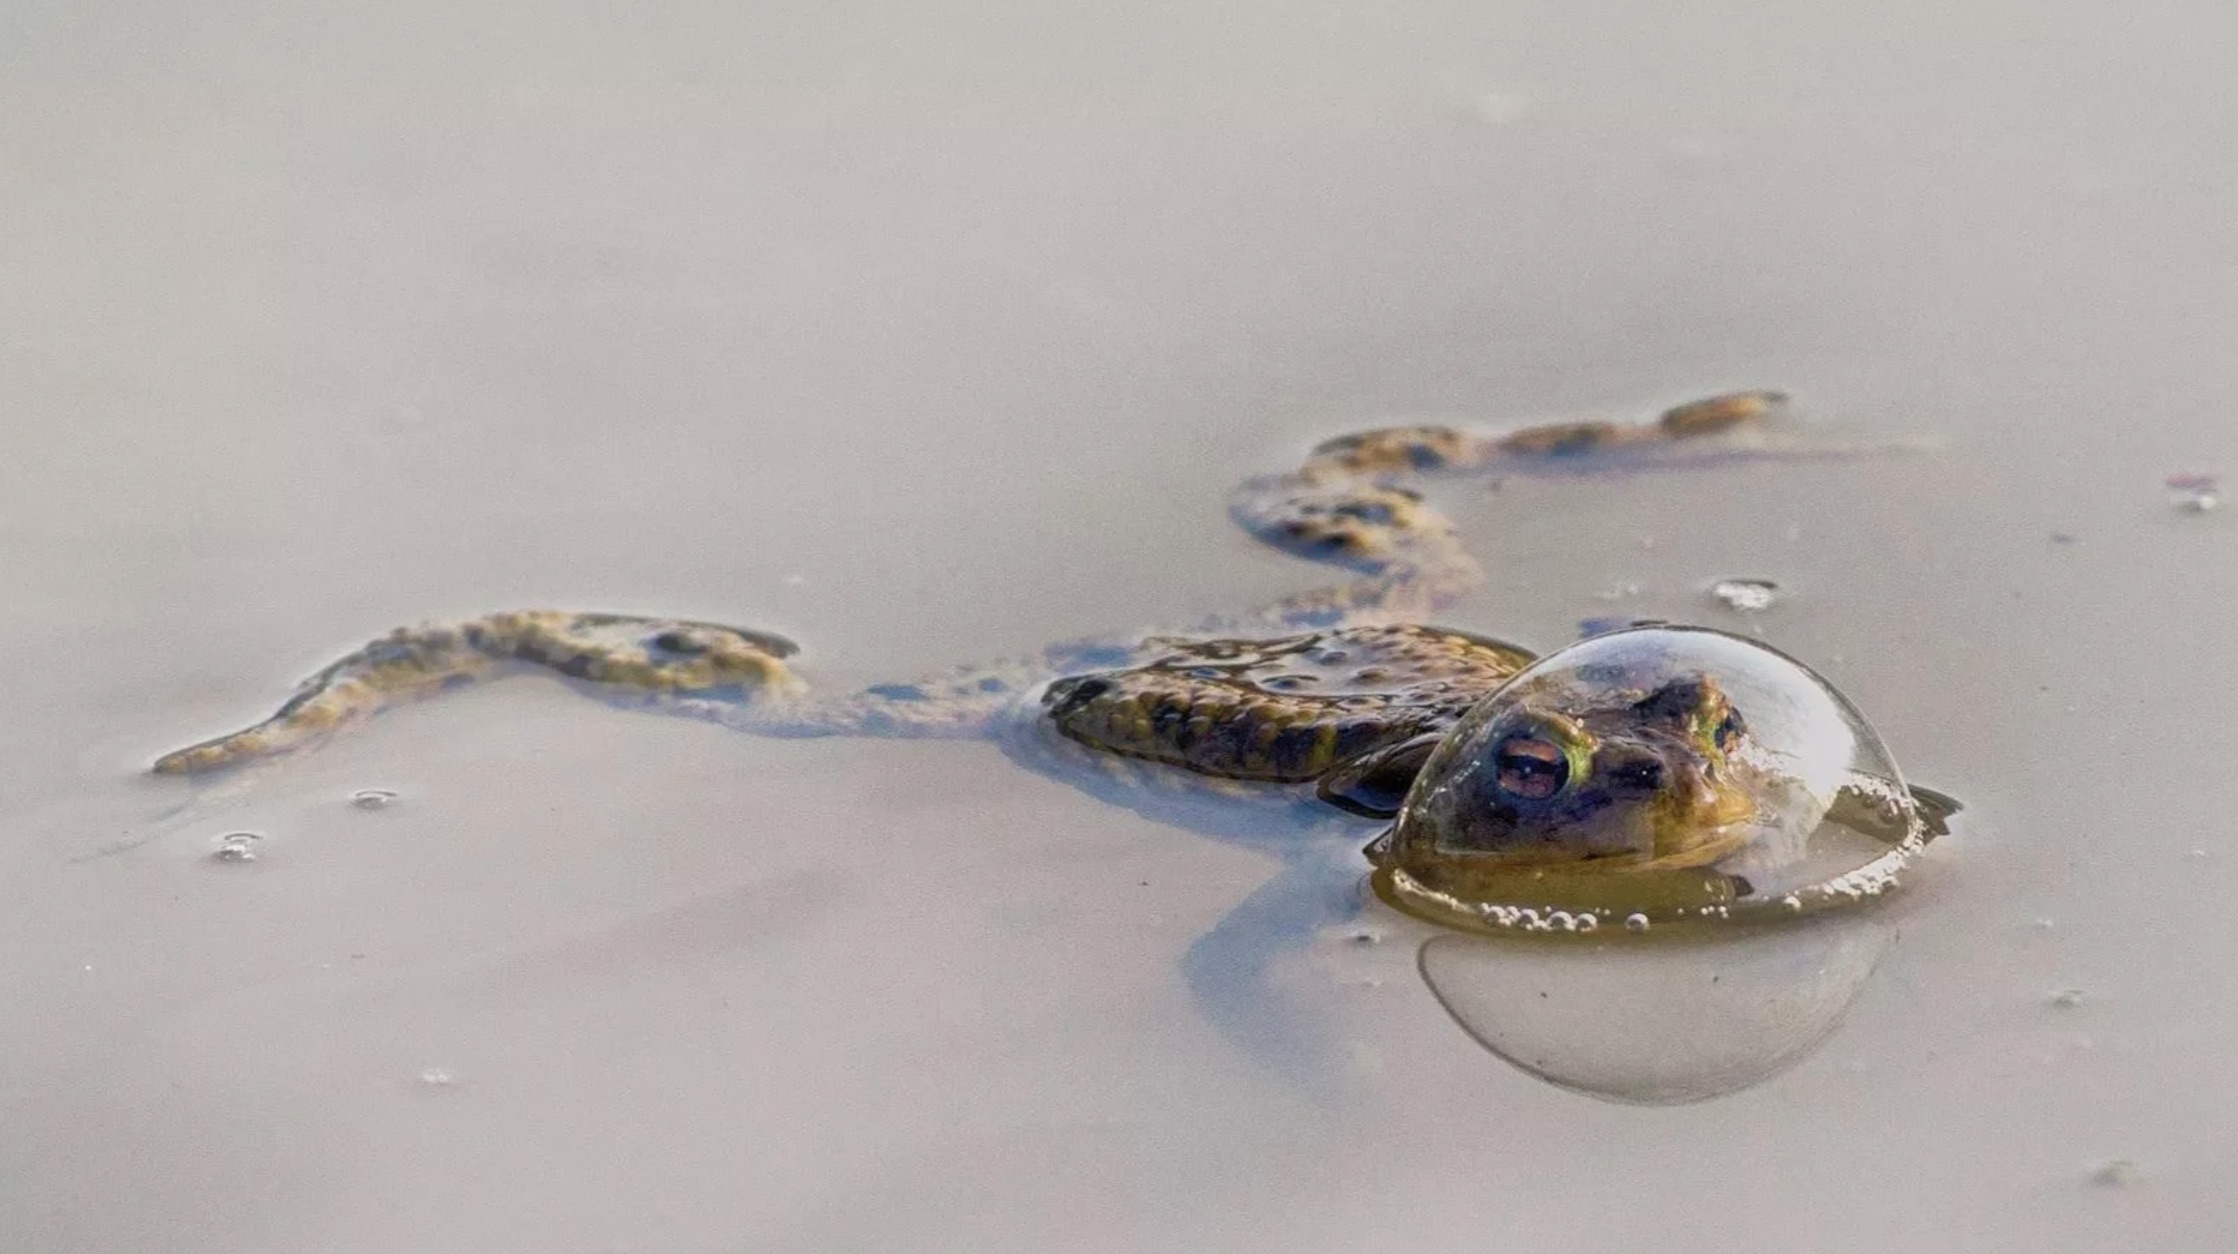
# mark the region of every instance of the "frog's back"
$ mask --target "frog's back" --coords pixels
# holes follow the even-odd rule
[[[1059,734],[1093,748],[1170,765],[1203,774],[1273,783],[1316,780],[1344,760],[1445,727],[1533,659],[1528,651],[1494,639],[1436,627],[1397,624],[1332,629],[1269,639],[1163,637],[1146,641],[1137,666],[1068,676],[1048,685],[1041,706]]]

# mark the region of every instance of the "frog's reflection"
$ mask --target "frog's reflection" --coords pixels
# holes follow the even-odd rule
[[[1554,1085],[1616,1102],[1657,1106],[1699,1101],[1749,1088],[1799,1063],[1831,1035],[1895,938],[1895,928],[1878,910],[1821,915],[1782,926],[1740,929],[1652,943],[1629,937],[1591,943],[1513,940],[1449,933],[1425,941],[1418,954],[1419,973],[1455,1021],[1494,1055]]]

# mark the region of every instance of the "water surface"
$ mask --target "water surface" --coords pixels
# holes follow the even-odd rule
[[[2230,31],[2182,7],[1875,7],[1776,24],[1744,8],[1271,6],[1095,17],[834,8],[780,29],[712,8],[643,18],[467,6],[371,9],[330,28],[218,3],[80,12],[16,5],[0,42],[0,532],[11,717],[0,736],[0,1232],[31,1251],[1379,1249],[1462,1241],[1593,1249],[2198,1248],[2231,1227],[2234,855],[2224,846],[2238,685],[2231,520],[2171,509],[2164,475],[2238,466]],[[1778,385],[1853,431],[1942,435],[1939,456],[1449,492],[1494,578],[1452,621],[1548,648],[1608,612],[1740,623],[1702,591],[1720,577],[1769,577],[1793,595],[1752,621],[1864,707],[1910,773],[1972,803],[1963,831],[1931,852],[1876,976],[1819,1053],[1742,1094],[1663,1111],[1595,1103],[1500,1065],[1451,1024],[1414,974],[1415,929],[1384,916],[1289,947],[1268,986],[1321,1043],[1312,1074],[1268,1058],[1192,992],[1183,957],[1281,864],[1098,801],[973,744],[758,742],[512,684],[395,715],[128,854],[76,860],[148,825],[181,794],[134,774],[153,754],[261,714],[303,673],[393,622],[540,603],[668,611],[784,631],[829,673],[878,678],[1268,599],[1321,577],[1226,527],[1226,487],[1360,422],[1424,413],[1493,421],[1643,412],[1711,390]],[[218,835],[265,831],[253,864],[211,863]],[[347,805],[366,786],[401,793],[379,812]]]

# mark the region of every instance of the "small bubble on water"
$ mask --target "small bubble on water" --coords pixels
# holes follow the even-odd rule
[[[2165,481],[2166,486],[2176,494],[2176,506],[2180,511],[2192,513],[2204,513],[2218,508],[2222,504],[2220,474],[2195,472],[2168,475]]]
[[[387,808],[398,801],[400,795],[393,790],[378,788],[365,788],[349,793],[348,801],[351,806],[363,810],[378,810]]]
[[[458,1086],[459,1080],[455,1072],[445,1067],[429,1067],[421,1071],[416,1078],[421,1085],[432,1088],[453,1088]]]
[[[1711,595],[1730,609],[1742,612],[1757,612],[1770,608],[1778,598],[1778,585],[1772,581],[1757,579],[1726,579],[1715,583],[1710,589]]]
[[[1380,943],[1383,938],[1381,933],[1374,929],[1363,928],[1351,932],[1347,938],[1353,945],[1368,946]]]
[[[1596,598],[1605,602],[1629,599],[1639,596],[1643,592],[1642,584],[1630,581],[1618,581],[1608,585],[1595,594]]]
[[[1648,931],[1651,925],[1648,916],[1642,913],[1632,913],[1626,917],[1624,924],[1627,930],[1635,933]]]
[[[2057,1008],[2072,1008],[2081,1006],[2086,998],[2082,989],[2069,987],[2057,990],[2048,995],[2047,1001],[2050,1006]]]
[[[2126,1158],[2114,1158],[2101,1163],[2090,1172],[2091,1183],[2102,1186],[2116,1187],[2134,1184],[2140,1175],[2136,1162]]]
[[[263,838],[261,834],[253,831],[237,831],[218,837],[212,859],[223,862],[246,862],[256,860],[258,855],[256,846]]]

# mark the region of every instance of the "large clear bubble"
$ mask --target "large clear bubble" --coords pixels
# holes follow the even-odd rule
[[[1850,703],[1809,668],[1762,644],[1705,628],[1642,627],[1591,638],[1537,661],[1470,712],[1431,754],[1407,795],[1393,831],[1373,849],[1376,889],[1392,905],[1435,922],[1475,930],[1611,934],[1790,916],[1879,897],[1937,827],[1944,800],[1927,822],[1878,735]]]

